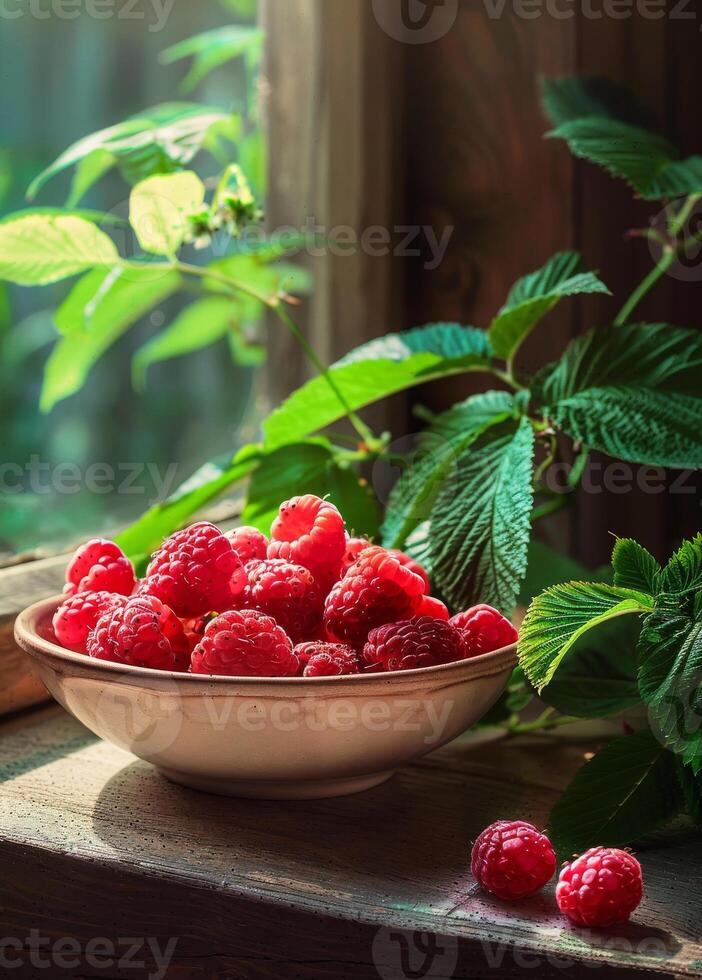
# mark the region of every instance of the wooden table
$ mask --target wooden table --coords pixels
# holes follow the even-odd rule
[[[336,800],[287,804],[224,799],[200,794],[166,783],[151,767],[98,740],[56,707],[0,724],[0,952],[9,976],[107,977],[300,978],[510,977],[595,976],[702,977],[702,841],[684,836],[650,845],[640,853],[647,879],[647,898],[629,926],[598,933],[576,930],[554,913],[553,888],[528,902],[508,906],[477,892],[467,864],[470,842],[491,819],[518,814],[542,823],[560,788],[582,761],[583,746],[543,736],[480,744],[470,735],[432,754],[375,791]],[[173,953],[166,973],[157,970],[165,951]],[[9,973],[9,963],[22,959],[23,966]]]

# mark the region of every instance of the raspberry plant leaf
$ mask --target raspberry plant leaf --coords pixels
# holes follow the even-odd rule
[[[161,53],[160,59],[163,64],[171,64],[183,59],[193,57],[192,67],[180,86],[182,93],[189,93],[216,68],[244,54],[248,59],[260,57],[265,32],[255,27],[239,25],[229,25],[204,32],[172,45]]]
[[[521,581],[526,573],[531,511],[533,503],[532,477],[534,453],[534,431],[529,420],[525,418],[491,428],[457,459],[450,481],[444,482],[430,517],[429,543],[434,579],[441,593],[456,610],[466,608],[480,601],[494,605],[507,615],[514,609]]]
[[[683,542],[680,548],[673,555],[661,574],[660,591],[672,597],[683,597],[692,592],[702,590],[702,534],[698,534],[694,539]]]
[[[542,404],[542,412],[554,425],[579,442],[624,460],[678,468],[698,467],[702,452],[702,336],[698,331],[658,324],[597,328],[571,343],[560,361],[543,370],[534,381],[533,394]]]
[[[578,640],[589,631],[622,615],[649,613],[653,607],[653,599],[643,592],[600,583],[572,582],[551,587],[537,597],[530,606],[521,629],[518,650],[520,662],[531,683],[540,692],[549,684],[565,657]]]
[[[178,173],[153,176],[137,184],[130,194],[130,223],[141,246],[145,251],[160,255],[173,256],[183,243],[190,229],[188,218],[202,208],[205,196],[205,187],[199,177],[191,170]]]
[[[361,345],[331,367],[330,374],[350,409],[357,410],[400,391],[442,377],[490,368],[491,348],[485,331],[452,323],[440,323],[388,335]],[[298,440],[343,418],[347,412],[324,377],[316,377],[295,391],[263,424],[266,445],[272,449]]]
[[[386,547],[401,547],[407,537],[421,522],[429,517],[443,483],[452,478],[452,471],[462,453],[489,428],[509,419],[514,411],[514,399],[509,393],[494,391],[470,397],[434,419],[430,427],[420,435],[410,463],[397,480],[388,499],[382,531],[382,540]]]
[[[671,606],[664,605],[650,614],[644,621],[639,643],[639,687],[642,698],[649,709],[651,727],[659,734],[662,741],[698,774],[702,771],[702,617],[692,617]]]
[[[656,595],[659,590],[661,571],[661,567],[657,560],[642,546],[632,539],[620,539],[616,543],[613,551],[612,560],[615,575],[614,580],[615,585]]]
[[[119,256],[112,240],[91,222],[74,215],[50,215],[38,213],[27,213],[0,224],[0,279],[23,285],[43,285],[50,284],[96,267],[113,266],[119,264]]]
[[[581,768],[552,811],[549,822],[550,835],[561,860],[595,845],[622,846],[639,839],[679,812],[682,800],[673,756],[649,731],[645,730],[635,734],[615,739]]]
[[[616,119],[649,129],[654,125],[653,115],[649,109],[640,103],[636,96],[628,89],[615,83],[604,77],[592,76],[572,76],[558,79],[547,79],[542,82],[542,99],[544,110],[554,127],[576,119],[595,116]]]
[[[489,336],[495,355],[508,360],[514,357],[519,348],[539,321],[565,297],[588,293],[600,293],[609,294],[609,290],[594,274],[585,268],[580,255],[575,252],[562,252],[552,257],[543,268],[519,280],[512,289],[505,304],[492,322],[489,331]]]

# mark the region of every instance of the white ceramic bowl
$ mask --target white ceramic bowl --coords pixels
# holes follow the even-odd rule
[[[33,604],[16,619],[16,641],[32,657],[34,670],[54,697],[95,734],[153,764],[169,779],[197,789],[225,795],[273,799],[319,798],[344,795],[373,787],[389,778],[397,768],[450,741],[478,721],[502,694],[516,660],[515,645],[459,663],[402,672],[339,677],[267,679],[208,677],[113,664],[73,653],[56,644],[50,618],[62,599],[58,597]]]

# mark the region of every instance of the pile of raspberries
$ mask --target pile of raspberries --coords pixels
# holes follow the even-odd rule
[[[132,564],[115,543],[102,539],[91,540],[77,551],[67,570],[66,600],[52,619],[56,639],[64,647],[103,660],[136,666],[209,675],[260,677],[316,677],[403,670],[440,665],[484,654],[515,642],[517,635],[511,623],[490,606],[480,605],[452,617],[444,604],[429,594],[430,582],[426,571],[409,556],[348,535],[341,514],[331,502],[307,494],[282,503],[268,538],[256,528],[242,527],[226,534],[211,523],[200,522],[170,536],[154,555],[143,579],[137,581]]]

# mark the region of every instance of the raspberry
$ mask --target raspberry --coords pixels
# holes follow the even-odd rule
[[[451,624],[463,633],[466,643],[466,657],[473,657],[506,647],[517,641],[518,635],[517,631],[511,623],[495,609],[489,605],[481,604],[456,615],[450,620]]]
[[[293,651],[292,643],[286,633],[271,617],[254,610],[232,610],[217,617],[210,625],[192,654],[191,669],[192,673],[228,676],[279,677],[296,676],[299,672],[299,662]]]
[[[322,641],[314,641],[299,644],[295,647],[294,652],[303,668],[303,676],[307,677],[326,676],[335,676],[359,673],[361,665],[356,651],[348,645],[331,643]]]
[[[504,900],[518,900],[536,893],[552,878],[556,868],[556,857],[549,839],[531,824],[523,821],[498,821],[485,829],[474,843],[471,858],[471,869],[474,876],[485,890]]]
[[[154,596],[142,595],[130,598],[122,605],[105,613],[98,621],[88,639],[87,650],[89,655],[97,659],[136,666],[167,670],[186,670],[189,662],[190,647],[181,623],[171,609]]]
[[[413,616],[424,590],[424,581],[382,548],[375,546],[363,551],[357,561],[340,581],[334,585],[325,602],[324,622],[329,637],[359,647],[364,643],[370,631],[376,627]]]
[[[89,541],[76,551],[67,569],[65,593],[72,594],[89,591],[96,592],[102,591],[127,595],[131,595],[136,584],[136,580],[133,566],[117,544],[106,539],[95,538]]]
[[[332,570],[336,573],[345,550],[346,542],[343,519],[334,505],[313,495],[307,495],[296,497],[280,505],[279,513],[271,528],[271,539],[268,549],[268,558],[281,558],[309,569],[322,580],[323,576],[319,575],[320,567],[328,573]]]
[[[390,549],[390,554],[396,557],[399,562],[423,579],[425,586],[425,592],[429,594],[431,587],[429,576],[423,566],[401,551],[396,549]]]
[[[371,631],[363,650],[363,660],[371,669],[388,671],[412,669],[439,665],[464,659],[464,644],[459,632],[447,623],[428,617],[416,617],[409,620],[381,626]]]
[[[177,615],[186,618],[196,617],[211,612],[222,612],[232,607],[235,596],[242,590],[245,583],[244,567],[227,537],[215,526],[202,521],[172,535],[155,554],[147,570],[147,576],[142,586],[143,591],[158,598],[172,608]]]
[[[104,614],[125,604],[127,600],[125,596],[105,591],[101,592],[80,592],[67,599],[54,614],[53,627],[57,641],[64,647],[76,652],[86,653],[89,635]]]
[[[614,848],[596,847],[589,850],[562,868],[556,890],[556,900],[560,910],[576,925],[608,927],[627,921],[642,899],[643,893],[642,869],[637,859],[629,852]]]
[[[257,610],[273,618],[283,628],[295,644],[318,634],[322,623],[323,597],[311,572],[303,566],[292,564],[282,559],[271,559],[263,561],[253,561],[247,565],[247,584],[238,600],[238,605],[242,608]]]
[[[422,598],[416,612],[416,616],[421,616],[428,617],[448,622],[450,617],[449,611],[443,602],[431,596],[425,595]]]
[[[267,557],[268,540],[264,534],[254,527],[243,526],[231,531],[226,534],[234,551],[244,565],[253,560],[263,560]]]
[[[349,568],[356,562],[362,551],[372,546],[366,538],[354,538],[348,537],[346,540],[346,548],[342,557],[339,573],[340,577],[346,574]]]

